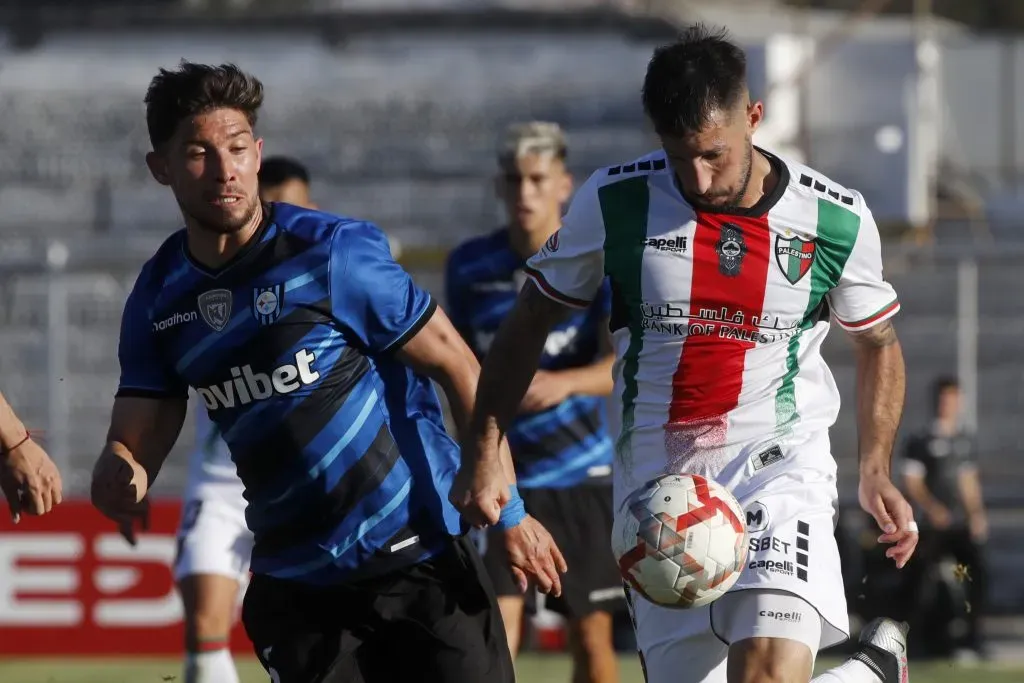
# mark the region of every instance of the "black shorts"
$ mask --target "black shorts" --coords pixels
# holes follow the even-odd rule
[[[527,511],[547,529],[562,552],[569,569],[562,581],[563,594],[557,598],[545,598],[545,607],[570,618],[579,618],[596,611],[615,612],[625,608],[622,578],[611,551],[611,537],[613,522],[612,490],[610,485],[582,485],[562,489],[546,488],[520,490]],[[484,552],[484,563],[499,597],[521,595],[508,567],[501,531],[492,528],[487,531]]]
[[[387,575],[331,587],[312,586],[255,574],[245,594],[242,618],[257,655],[276,683],[392,683],[409,680],[443,683],[514,683],[513,667],[493,590],[475,547],[465,538],[456,538],[445,552],[424,562]]]

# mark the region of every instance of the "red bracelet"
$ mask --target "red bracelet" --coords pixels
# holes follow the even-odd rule
[[[11,451],[15,450],[29,441],[32,437],[30,433],[26,433],[26,436],[20,441],[13,446],[9,448],[0,448],[0,456],[7,456]]]

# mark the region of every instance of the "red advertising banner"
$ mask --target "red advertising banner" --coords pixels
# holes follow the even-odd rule
[[[34,656],[43,655],[176,655],[183,651],[182,609],[170,569],[175,553],[175,534],[181,507],[177,500],[153,502],[149,531],[139,534],[137,546],[133,548],[118,534],[114,524],[99,514],[87,501],[66,501],[45,517],[24,516],[18,526],[11,523],[4,503],[0,515],[0,655]],[[252,648],[240,623],[232,632],[232,651],[252,655]]]

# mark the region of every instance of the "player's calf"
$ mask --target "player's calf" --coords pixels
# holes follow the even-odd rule
[[[822,620],[816,609],[808,602],[795,594],[777,590],[749,590],[728,593],[712,606],[712,626],[717,636],[730,644],[727,665],[727,683],[808,683],[811,679],[815,654],[819,648],[822,631]]]
[[[787,639],[770,637],[759,637],[746,639],[732,644],[729,649],[727,672],[728,683],[807,683],[811,677],[814,659],[810,649],[802,642]]]
[[[239,679],[229,649],[229,643],[239,585],[235,580],[225,576],[209,574],[196,574],[181,578],[179,585],[185,616],[185,637],[186,657],[184,677],[185,683],[238,683]]]
[[[618,679],[617,658],[613,641],[613,622],[612,615],[603,611],[594,611],[570,623],[570,643],[573,660],[573,683],[616,683]]]

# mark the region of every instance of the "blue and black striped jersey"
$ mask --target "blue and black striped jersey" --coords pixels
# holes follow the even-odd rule
[[[562,488],[584,483],[604,483],[609,481],[613,452],[606,425],[604,398],[574,394],[561,404],[537,413],[519,415],[507,434],[515,465],[519,488]],[[456,327],[476,354],[482,358],[486,353],[503,319],[512,309],[525,278],[523,271],[525,260],[510,247],[507,230],[501,229],[489,235],[471,239],[456,248],[449,257],[446,272],[446,309]],[[591,307],[575,313],[557,325],[549,335],[540,364],[540,369],[553,371],[589,365],[596,361],[601,348],[600,336],[608,333],[607,320],[610,313],[610,290],[606,281]]]
[[[450,535],[462,532],[459,516],[446,497],[458,465],[458,448],[445,431],[439,400],[429,380],[400,363],[393,354],[426,323],[436,304],[392,258],[385,236],[372,224],[284,204],[271,204],[257,235],[227,264],[213,271],[190,259],[184,229],[171,236],[144,267],[126,304],[121,331],[119,396],[185,397],[189,386],[196,390],[228,445],[245,489],[247,526],[255,533],[252,572],[314,584],[328,584],[381,573],[423,560],[439,551]]]

